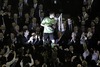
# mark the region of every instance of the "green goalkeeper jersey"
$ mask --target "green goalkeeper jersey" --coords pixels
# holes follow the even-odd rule
[[[44,28],[44,33],[53,33],[54,31],[53,27],[52,26],[56,24],[56,23],[55,19],[52,19],[48,17],[46,17],[46,19],[45,17],[41,23],[41,27],[42,25]]]

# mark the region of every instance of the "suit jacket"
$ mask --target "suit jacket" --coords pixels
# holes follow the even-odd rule
[[[2,17],[4,16],[0,15],[0,27],[3,23]]]
[[[67,22],[66,25],[66,30],[72,32],[74,27],[74,24],[72,22],[71,26],[71,30],[68,24]]]
[[[29,37],[25,38],[27,37],[23,36],[22,41],[23,45],[27,45],[27,43],[26,43],[29,39]]]

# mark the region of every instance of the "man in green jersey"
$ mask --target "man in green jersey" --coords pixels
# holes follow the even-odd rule
[[[53,42],[51,44],[54,44],[55,42],[53,34],[56,22],[54,13],[50,13],[49,17],[44,18],[42,22],[41,21],[41,26],[45,27],[44,28],[43,35],[43,41],[46,42],[48,41],[48,37],[49,37],[51,42]],[[51,46],[52,46],[53,45],[51,45]]]

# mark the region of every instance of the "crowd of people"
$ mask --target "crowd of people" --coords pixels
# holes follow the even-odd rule
[[[51,35],[43,34],[44,30],[43,24],[44,24],[43,20],[48,17],[48,20],[50,20],[50,18],[48,16],[49,13],[44,9],[44,3],[43,5],[44,0],[0,0],[0,67],[100,67],[100,23],[100,18],[98,15],[94,18],[92,19],[90,18],[91,14],[91,11],[93,0],[83,0],[83,5],[81,14],[74,17],[73,17],[69,15],[67,17],[63,17],[63,12],[62,14],[56,13],[55,12],[55,16],[53,12],[53,18],[55,17],[56,18],[55,23],[56,21],[55,26],[53,29],[51,40],[49,36],[49,39],[47,36]],[[44,38],[46,39],[48,38],[48,41],[45,41]],[[58,20],[59,18],[63,20]],[[51,44],[53,43],[54,45],[52,46]],[[55,21],[51,21],[49,22],[53,22]],[[51,12],[53,11],[48,11]],[[53,37],[53,42],[52,40]]]

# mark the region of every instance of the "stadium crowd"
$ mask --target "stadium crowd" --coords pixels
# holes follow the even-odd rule
[[[44,7],[43,0],[0,0],[0,67],[100,67],[100,24],[100,17],[98,16],[92,19],[89,18],[91,13],[91,10],[92,0],[83,0],[83,4],[82,11],[80,15],[77,15],[76,19],[73,19],[73,17],[69,15],[66,17],[62,17],[62,23],[63,27],[61,28],[64,30],[58,30],[58,26],[59,27],[57,24],[54,30],[55,45],[52,48],[50,44],[52,42],[46,42],[46,44],[44,46],[43,39],[43,29],[44,29],[41,25],[42,20],[49,14]],[[58,16],[61,14],[57,13],[55,15],[56,17],[60,17]]]

